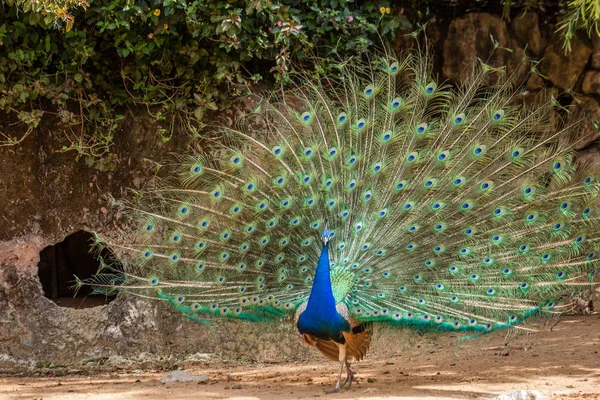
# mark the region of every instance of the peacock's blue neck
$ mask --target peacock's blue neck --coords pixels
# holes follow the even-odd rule
[[[315,274],[310,296],[305,310],[300,316],[298,322],[298,328],[301,333],[306,333],[326,339],[340,339],[342,331],[349,331],[349,323],[340,316],[336,309],[336,302],[333,293],[330,274],[330,264],[328,250],[328,246],[325,244],[322,249],[317,268]]]
[[[332,289],[330,273],[330,264],[328,250],[328,245],[323,245],[317,268],[315,273],[314,280],[306,311],[313,310],[318,310],[322,312],[325,310],[335,310],[335,300]]]

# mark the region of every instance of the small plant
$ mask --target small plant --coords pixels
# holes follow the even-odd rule
[[[566,51],[571,51],[571,39],[574,37],[577,30],[585,30],[589,36],[596,35],[600,35],[599,25],[600,21],[600,1],[596,0],[573,0],[568,3],[567,13],[561,19],[557,25],[557,31],[565,38],[564,47]]]

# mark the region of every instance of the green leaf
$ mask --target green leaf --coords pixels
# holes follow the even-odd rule
[[[194,115],[197,120],[201,120],[203,116],[204,112],[204,108],[200,106],[194,110]]]

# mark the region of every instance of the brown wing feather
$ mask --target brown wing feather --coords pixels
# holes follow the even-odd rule
[[[372,335],[371,327],[369,326],[361,332],[357,333],[345,332],[342,333],[346,341],[347,360],[353,357],[357,362],[364,358],[369,347]]]
[[[343,335],[346,341],[346,361],[352,361],[352,359],[359,361],[364,358],[370,344],[372,333],[371,326],[367,326],[365,329],[357,333],[347,332],[342,332]],[[339,348],[335,341],[331,340],[324,340],[307,334],[303,334],[302,337],[305,343],[318,349],[326,357],[334,361],[339,361]]]

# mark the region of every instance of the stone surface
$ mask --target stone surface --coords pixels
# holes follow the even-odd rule
[[[528,69],[527,63],[523,62],[523,51],[518,44],[510,35],[505,21],[498,17],[484,13],[471,13],[459,18],[454,19],[450,24],[443,48],[443,65],[442,69],[444,76],[459,83],[463,83],[471,77],[473,68],[478,58],[495,68],[505,66],[508,74],[516,72],[514,79],[519,83],[523,80]],[[499,47],[495,49],[491,37],[498,43]],[[490,76],[488,83],[491,84],[496,78]]]
[[[544,400],[547,398],[538,391],[534,390],[519,390],[514,392],[506,393],[502,394],[497,397],[496,400]]]
[[[594,70],[585,72],[584,77],[582,84],[582,92],[589,94],[600,94],[600,71],[592,71]]]
[[[63,144],[68,146],[67,133],[60,130],[58,122],[45,118],[38,128],[18,147],[0,147],[0,213],[1,218],[0,241],[32,234],[43,236],[49,245],[62,240],[66,236],[83,228],[90,230],[119,228],[119,215],[109,212],[109,197],[122,198],[127,194],[128,188],[141,188],[156,172],[156,168],[148,159],[163,161],[169,153],[179,148],[185,148],[191,139],[188,134],[175,135],[167,144],[163,143],[156,132],[160,125],[143,110],[126,114],[121,123],[111,150],[115,167],[109,171],[101,171],[87,166],[82,160],[75,162],[75,153],[66,153],[60,150]]]
[[[552,38],[544,53],[544,57],[539,66],[541,73],[546,76],[556,86],[563,89],[570,89],[575,87],[592,53],[591,47],[576,37],[571,40],[571,52],[566,53],[563,47],[564,39],[556,33]]]
[[[591,58],[590,64],[591,68],[600,70],[600,36],[594,32],[592,32],[592,36],[591,36],[593,51]]]
[[[597,99],[591,96],[580,96],[582,95],[576,97],[572,102],[572,113],[570,121],[579,121],[575,136],[571,140],[575,143],[574,148],[577,150],[583,149],[598,139],[598,130],[593,121],[600,121],[600,104]]]
[[[512,19],[510,26],[512,31],[520,46],[524,49],[527,45],[527,53],[536,56],[538,56],[542,54],[547,44],[545,39],[540,31],[539,22],[539,18],[537,14],[532,12],[528,12]]]
[[[528,90],[537,90],[542,89],[545,85],[544,79],[539,76],[540,75],[532,74],[529,78],[526,85]]]
[[[199,382],[197,383],[207,382],[209,378],[207,376],[199,375],[194,375],[184,371],[178,370],[174,370],[176,371],[171,371],[167,373],[161,378],[160,382],[164,384],[165,383],[178,382]]]

